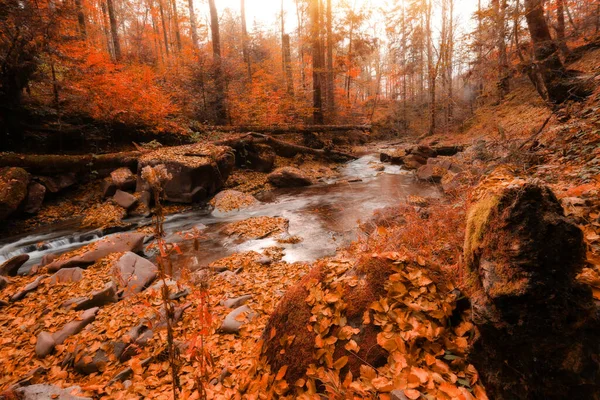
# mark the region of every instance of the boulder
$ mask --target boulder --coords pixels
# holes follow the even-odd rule
[[[29,214],[36,214],[40,210],[44,200],[46,191],[46,187],[41,184],[37,182],[31,182],[28,187],[28,192],[27,197],[24,202],[24,206],[23,211]]]
[[[380,154],[380,162],[387,162],[398,165],[402,165],[404,162],[404,158],[407,154],[404,149],[387,149],[382,151]]]
[[[464,172],[456,173],[449,172],[443,177],[441,182],[442,184],[442,188],[444,192],[448,192],[456,190],[460,188],[468,183],[468,177]]]
[[[428,159],[420,155],[414,154],[410,154],[402,158],[402,165],[407,169],[417,169],[426,164]]]
[[[127,210],[129,209],[137,203],[138,199],[133,195],[122,190],[118,189],[113,197],[113,201],[118,205],[122,207]]]
[[[247,168],[259,172],[270,172],[273,168],[275,161],[276,155],[274,151],[270,146],[263,144],[252,144],[236,151],[236,165],[241,168]]]
[[[280,167],[268,175],[267,179],[269,183],[276,187],[284,188],[291,187],[308,186],[312,184],[312,180],[308,177],[300,170],[296,168],[292,167]]]
[[[427,159],[427,165],[431,165],[438,166],[447,170],[454,173],[459,173],[463,171],[463,169],[460,165],[455,163],[451,160],[447,158],[431,158]]]
[[[245,324],[243,323],[250,321],[256,317],[257,315],[251,308],[245,305],[242,305],[229,313],[225,318],[221,325],[219,330],[224,333],[228,333],[232,334],[239,333],[240,328]]]
[[[436,151],[430,147],[425,145],[419,145],[408,148],[406,152],[410,155],[415,155],[423,158],[426,159],[437,156]]]
[[[211,200],[210,204],[214,206],[215,210],[221,212],[226,212],[243,209],[258,204],[259,202],[254,196],[234,190],[225,190],[220,192]]]
[[[22,202],[26,199],[28,191],[28,187],[30,180],[30,175],[23,168],[9,167],[0,168],[0,220],[4,220],[10,215],[16,212]]]
[[[65,389],[55,386],[47,384],[36,384],[34,385],[25,386],[15,389],[16,398],[23,400],[46,400],[50,399],[71,400],[92,400],[92,398],[78,395],[78,393],[81,393],[81,388],[77,386],[73,386]]]
[[[63,343],[67,338],[80,332],[89,324],[94,321],[99,308],[95,307],[87,310],[83,312],[80,319],[69,322],[63,326],[63,328],[53,334],[43,331],[38,334],[35,350],[38,357],[43,358],[52,352],[55,346]]]
[[[65,268],[61,269],[55,273],[50,277],[49,283],[52,284],[65,283],[78,282],[83,279],[83,269],[78,267],[71,268]]]
[[[151,210],[152,194],[148,191],[144,191],[140,192],[133,193],[137,201],[132,209],[128,213],[132,216],[136,216],[147,217],[151,215]]]
[[[93,292],[88,296],[75,298],[68,300],[61,305],[61,307],[74,309],[75,310],[84,310],[96,307],[101,307],[105,305],[117,302],[119,299],[117,293],[117,288],[114,282],[108,282],[103,289]]]
[[[123,167],[111,172],[110,178],[116,189],[124,191],[127,191],[135,189],[137,178],[128,167]]]
[[[11,301],[13,302],[18,301],[22,299],[29,293],[34,291],[41,285],[42,281],[46,276],[39,276],[32,282],[28,284],[18,292],[11,297]]]
[[[4,278],[5,277],[0,276],[0,290],[4,289],[9,283],[8,279]]]
[[[444,168],[437,165],[428,164],[420,167],[416,172],[416,176],[419,180],[428,181],[436,183],[440,183],[445,175],[448,173],[448,170]]]
[[[600,342],[597,337],[600,324],[590,288],[579,283],[575,278],[585,263],[586,249],[581,229],[564,216],[561,205],[550,188],[515,176],[510,168],[502,167],[497,169],[471,193],[464,248],[465,282],[464,292],[470,297],[474,316],[480,335],[470,354],[470,360],[478,370],[490,398],[499,399],[531,399],[596,398],[600,390]]]
[[[164,195],[166,200],[181,203],[191,203],[203,200],[219,191],[223,186],[234,167],[235,159],[231,148],[198,143],[197,144],[158,149],[143,155],[139,159],[136,191],[142,191],[150,189],[148,183],[144,181],[141,175],[144,167],[151,166],[164,165],[172,178],[164,185]]]
[[[123,287],[124,291],[122,297],[128,297],[142,291],[152,283],[156,279],[158,272],[158,268],[151,262],[131,252],[125,252],[117,261],[114,267],[115,280],[119,286]]]
[[[0,276],[16,276],[20,267],[28,261],[30,257],[28,254],[22,254],[15,256],[3,263],[0,267]]]
[[[63,174],[53,177],[43,176],[39,176],[35,178],[44,185],[48,192],[52,193],[56,193],[73,185],[77,182],[76,175],[75,173],[66,173],[68,174]]]
[[[142,233],[131,232],[133,233],[122,233],[108,236],[96,242],[61,257],[45,266],[49,272],[54,272],[67,267],[74,267],[78,266],[83,267],[93,264],[98,260],[110,254],[114,253],[130,251],[135,252],[141,251],[143,247],[143,242],[146,235]]]
[[[237,309],[239,307],[243,305],[252,298],[252,295],[247,294],[249,295],[245,295],[223,301],[221,303],[224,307],[229,308]]]

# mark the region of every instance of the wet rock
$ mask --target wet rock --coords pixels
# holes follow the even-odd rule
[[[218,212],[227,212],[235,210],[238,210],[250,207],[259,203],[259,202],[254,196],[234,190],[225,190],[218,193],[210,202]]]
[[[133,195],[137,198],[137,202],[134,206],[129,212],[129,215],[134,216],[138,216],[147,217],[151,215],[151,210],[152,194],[148,191],[141,192],[137,192]]]
[[[409,400],[409,398],[405,395],[403,390],[397,389],[396,390],[392,390],[390,393],[390,400]]]
[[[124,287],[124,291],[121,297],[125,298],[143,291],[146,287],[156,279],[158,272],[158,268],[151,262],[131,252],[126,252],[116,263],[114,269],[114,274],[119,285]]]
[[[433,146],[432,148],[436,155],[439,156],[453,156],[460,152],[464,151],[465,147],[466,146],[458,145],[451,145],[445,146],[439,145],[437,146]]]
[[[1,265],[0,266],[0,276],[16,276],[19,268],[29,260],[30,256],[27,254],[20,254],[8,260]]]
[[[57,255],[53,253],[47,253],[49,254],[45,254],[42,258],[39,266],[45,266],[53,262],[57,257]]]
[[[282,167],[277,169],[268,175],[267,179],[273,186],[282,188],[293,187],[308,186],[312,184],[311,179],[305,175],[302,171],[296,168],[292,167]]]
[[[430,147],[425,145],[418,145],[408,148],[407,151],[406,151],[408,155],[413,155],[426,159],[437,156],[436,151]]]
[[[86,357],[80,357],[76,359],[74,364],[74,368],[78,373],[86,375],[103,371],[105,367],[109,362],[109,358],[104,350],[100,349],[91,357],[91,360]]]
[[[0,169],[0,220],[4,220],[10,215],[16,212],[20,205],[27,197],[27,191],[30,180],[30,175],[23,168],[5,167]]]
[[[117,190],[116,190],[115,194],[112,199],[118,205],[122,207],[127,210],[134,206],[138,200],[135,196],[119,189]]]
[[[92,400],[91,398],[78,395],[82,393],[81,388],[77,386],[73,386],[68,388],[63,389],[49,384],[38,384],[34,385],[26,386],[15,389],[18,398],[22,400],[46,400],[50,399],[71,400]]]
[[[400,165],[404,164],[404,158],[407,154],[404,149],[387,149],[381,151],[380,156],[380,162],[388,162],[392,164]]]
[[[86,247],[82,254],[76,254],[83,251],[79,249],[72,257],[68,257],[56,260],[46,266],[48,272],[54,272],[63,268],[80,266],[84,267],[92,264],[98,260],[108,255],[113,253],[130,251],[135,252],[142,251],[144,239],[146,235],[142,233],[130,232],[132,233],[122,233],[108,236]]]
[[[564,215],[562,206],[549,188],[514,176],[509,168],[498,168],[473,191],[468,216],[464,249],[465,279],[469,284],[464,290],[471,300],[474,316],[480,335],[469,356],[478,371],[491,399],[533,399],[594,398],[600,391],[600,343],[596,335],[600,330],[600,323],[590,288],[579,283],[575,278],[585,263],[586,249],[581,230]]]
[[[36,214],[41,208],[43,201],[45,197],[46,189],[43,185],[37,182],[31,182],[28,186],[28,192],[27,197],[24,202],[24,206],[23,211],[29,214]]]
[[[137,178],[129,168],[123,167],[111,172],[110,178],[116,189],[126,191],[135,190]]]
[[[267,256],[261,256],[260,258],[256,260],[257,263],[263,265],[269,265],[273,263],[273,259]]]
[[[32,282],[27,285],[22,289],[10,298],[12,302],[18,301],[22,299],[29,293],[34,291],[41,285],[42,281],[46,276],[45,275],[37,277],[33,282]]]
[[[117,290],[116,285],[112,282],[108,282],[103,289],[93,292],[88,296],[71,299],[62,304],[61,307],[74,309],[75,310],[85,310],[90,308],[99,307],[109,304],[114,303],[118,301]]]
[[[431,165],[438,166],[451,172],[455,173],[459,173],[463,171],[463,168],[458,164],[447,158],[431,158],[427,159],[427,165]]]
[[[468,179],[466,174],[462,172],[460,173],[454,173],[450,172],[443,177],[441,182],[442,184],[442,188],[445,192],[449,192],[460,188],[468,183]]]
[[[243,323],[250,321],[256,317],[257,315],[251,308],[245,305],[242,305],[229,313],[225,318],[219,330],[224,333],[230,333],[232,334],[239,333],[240,328],[245,324]]]
[[[7,285],[8,286],[9,281],[5,278],[1,276],[0,277],[0,290],[4,289]]]
[[[203,200],[219,191],[223,186],[234,167],[235,159],[231,148],[198,143],[191,145],[168,148],[163,148],[144,154],[139,160],[136,191],[149,190],[148,184],[142,179],[141,174],[144,167],[164,164],[168,172],[173,177],[165,184],[164,193],[166,201],[182,203],[191,203]]]
[[[57,193],[73,185],[77,182],[75,173],[66,173],[68,174],[62,174],[54,177],[40,176],[35,179],[43,184],[46,188],[48,192],[53,193]]]
[[[221,301],[221,305],[225,306],[227,308],[231,308],[235,309],[243,305],[252,298],[252,295],[247,294],[249,295],[245,295],[223,301]]]
[[[78,282],[83,279],[83,269],[78,267],[72,268],[64,268],[58,271],[50,277],[49,283],[52,284],[63,283]]]

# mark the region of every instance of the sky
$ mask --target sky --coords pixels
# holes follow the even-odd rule
[[[245,0],[246,8],[246,16],[249,30],[251,30],[254,21],[261,23],[267,27],[273,27],[278,21],[281,5],[281,0]],[[464,27],[471,25],[471,18],[477,7],[478,0],[455,0],[454,6],[457,25]],[[286,30],[290,31],[296,28],[297,24],[296,8],[294,0],[283,0],[286,17]],[[226,8],[233,10],[235,14],[239,14],[240,6],[240,0],[216,0],[216,4],[220,14]],[[381,8],[387,9],[386,4],[389,0],[354,0],[358,9],[362,5],[368,6],[375,11]],[[334,9],[338,0],[332,0]],[[209,8],[205,4],[204,8]],[[434,4],[438,2],[434,0]]]

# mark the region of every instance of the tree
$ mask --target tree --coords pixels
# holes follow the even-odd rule
[[[510,91],[510,72],[508,63],[508,59],[506,47],[506,18],[507,0],[492,0],[492,7],[495,27],[496,45],[498,53],[498,97],[501,102]]]
[[[565,26],[565,13],[564,0],[556,0],[556,6],[557,20],[556,31],[558,43],[560,49],[564,57],[567,57],[570,53],[569,49],[566,43]]]
[[[120,61],[122,56],[121,53],[121,49],[120,42],[118,34],[118,27],[115,9],[114,5],[113,0],[106,0],[110,25],[110,30],[115,61]]]
[[[525,0],[526,16],[527,25],[531,36],[534,52],[534,63],[532,67],[543,83],[546,100],[553,104],[558,104],[562,103],[566,100],[575,96],[587,96],[586,90],[576,82],[572,74],[568,74],[560,58],[558,49],[556,44],[552,39],[544,14],[544,5],[543,0]]]
[[[247,72],[249,81],[252,82],[252,67],[248,45],[248,36],[246,24],[245,4],[245,0],[241,0],[240,6],[241,16],[242,41],[242,50],[244,62],[246,63]]]
[[[216,119],[216,123],[222,125],[226,124],[227,120],[227,113],[225,103],[225,89],[222,68],[222,64],[220,42],[219,22],[218,15],[214,0],[208,0],[209,6],[212,38],[213,56],[213,69],[215,85],[215,99],[214,104]]]
[[[331,116],[335,115],[335,101],[334,96],[335,90],[335,76],[333,68],[333,41],[332,18],[332,0],[327,0],[327,8],[326,12],[327,16],[327,23],[326,27],[327,31],[327,101],[327,109]]]
[[[311,37],[312,45],[312,60],[313,92],[313,124],[323,124],[324,122],[322,98],[322,80],[321,82],[323,64],[322,63],[322,53],[320,35],[320,27],[319,23],[320,19],[319,0],[310,0]]]

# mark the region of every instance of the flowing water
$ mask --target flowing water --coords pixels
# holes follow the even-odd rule
[[[170,242],[178,242],[184,253],[192,246],[191,241],[183,239],[181,233],[196,230],[202,233],[199,252],[194,251],[194,264],[201,266],[235,252],[252,250],[260,252],[264,249],[275,245],[284,247],[284,262],[309,261],[335,253],[336,249],[346,245],[356,238],[358,222],[367,220],[375,210],[404,202],[409,194],[425,197],[438,197],[441,193],[437,187],[417,182],[412,174],[398,166],[381,164],[375,156],[368,155],[341,167],[341,177],[309,187],[289,189],[279,189],[258,197],[261,203],[245,210],[226,213],[212,212],[208,208],[167,216],[164,227]],[[80,231],[73,222],[46,228],[42,231],[23,237],[0,239],[0,263],[18,254],[27,253],[31,256],[24,269],[38,263],[45,254],[53,253],[60,254],[96,240],[110,233],[102,230]],[[225,224],[255,216],[279,216],[289,220],[289,235],[302,237],[301,243],[281,245],[271,238],[241,242],[219,233]],[[150,223],[149,219],[130,220],[131,229]],[[385,166],[383,171],[378,172],[375,167]]]

